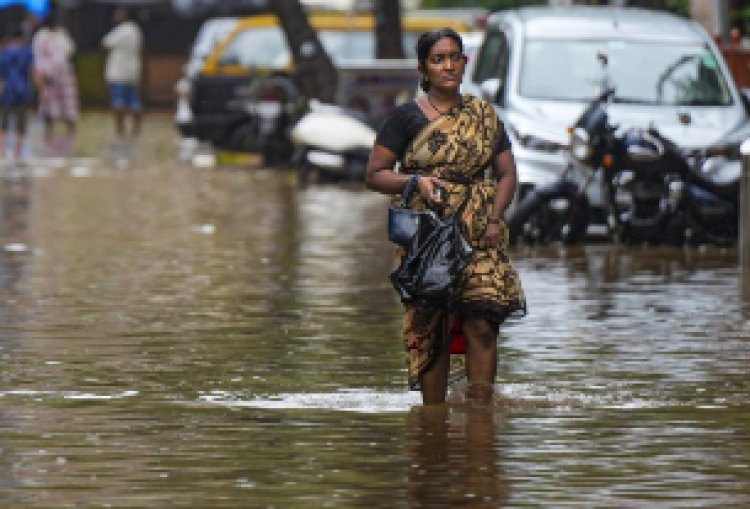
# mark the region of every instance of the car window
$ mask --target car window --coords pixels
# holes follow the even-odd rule
[[[283,68],[288,64],[290,56],[285,38],[280,28],[273,27],[255,28],[241,31],[231,41],[224,50],[219,60],[222,65],[237,65],[248,68],[263,67]]]
[[[616,87],[616,101],[648,104],[721,106],[731,104],[732,100],[727,83],[715,58],[708,47],[698,44],[669,44],[661,42],[528,40],[525,45],[518,88],[520,95],[538,99],[561,100],[589,100],[602,84],[605,72],[596,54],[605,54],[609,63],[606,70],[608,82]]]
[[[193,77],[199,73],[203,65],[205,59],[211,52],[232,30],[236,23],[236,19],[230,19],[220,18],[206,21],[201,27],[195,38],[186,67],[186,76]]]
[[[474,81],[478,83],[494,78],[500,78],[500,72],[501,56],[506,46],[506,41],[504,35],[499,32],[489,32],[484,43],[479,51],[475,68]]]
[[[283,68],[289,64],[290,54],[283,31],[277,27],[247,29],[236,35],[224,50],[219,60],[223,64],[237,65],[249,68],[262,67]],[[334,61],[350,59],[371,59],[375,57],[375,37],[373,31],[325,30],[320,30],[318,33],[321,43]],[[406,58],[416,58],[415,45],[419,34],[405,31],[403,35],[403,45]]]

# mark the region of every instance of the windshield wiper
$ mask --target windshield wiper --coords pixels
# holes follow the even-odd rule
[[[694,99],[687,101],[680,101],[675,104],[678,106],[724,106],[727,104],[718,102],[714,100],[708,100]]]
[[[654,104],[654,101],[647,100],[628,97],[623,97],[614,95],[611,100],[613,103],[630,104]]]

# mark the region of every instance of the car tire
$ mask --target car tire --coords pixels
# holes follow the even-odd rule
[[[514,243],[520,241],[526,244],[547,244],[553,242],[561,242],[566,245],[571,245],[580,241],[584,238],[589,223],[590,207],[588,200],[585,196],[571,195],[567,193],[560,193],[548,197],[542,202],[530,201],[521,201],[509,223],[510,242]],[[561,202],[565,204],[561,207],[556,205]]]

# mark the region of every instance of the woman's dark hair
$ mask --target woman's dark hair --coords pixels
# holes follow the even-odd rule
[[[418,64],[421,69],[426,69],[426,62],[429,55],[430,51],[437,41],[445,37],[453,39],[459,47],[459,51],[463,52],[463,42],[461,36],[454,30],[448,27],[429,31],[422,34],[417,41],[416,45],[416,49]],[[420,86],[426,93],[429,89],[430,85],[428,79],[424,78],[420,81]]]

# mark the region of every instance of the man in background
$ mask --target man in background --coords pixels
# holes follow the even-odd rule
[[[141,55],[143,40],[142,32],[139,26],[131,20],[127,9],[119,6],[114,13],[114,19],[115,27],[105,35],[102,41],[103,46],[108,52],[105,69],[105,79],[109,88],[115,125],[115,131],[118,137],[126,136],[126,118],[129,114],[131,118],[131,124],[130,135],[135,136],[140,134],[142,106],[139,90],[140,86],[142,61]]]

